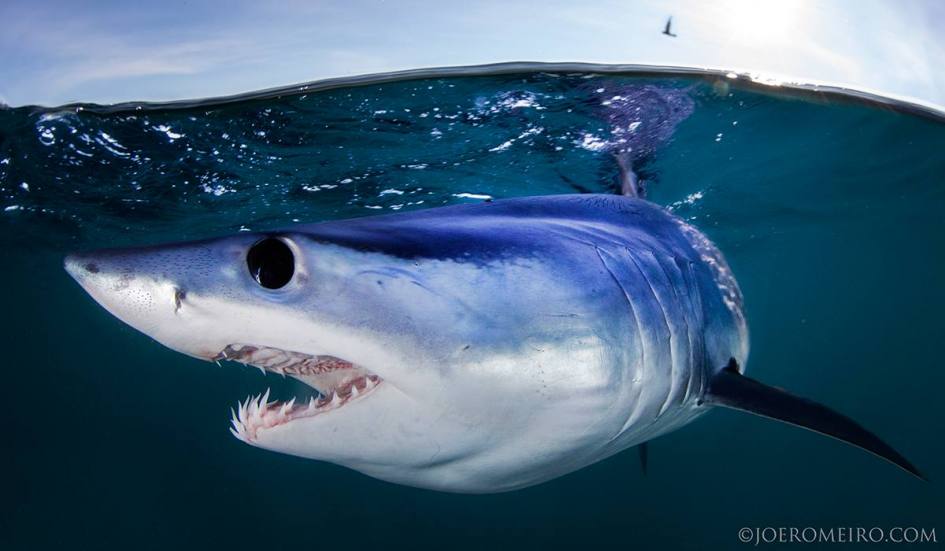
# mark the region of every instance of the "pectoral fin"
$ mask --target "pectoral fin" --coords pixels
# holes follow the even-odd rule
[[[835,438],[866,450],[896,465],[920,479],[925,480],[919,470],[889,445],[851,419],[811,400],[795,396],[777,388],[771,387],[740,374],[733,358],[726,368],[714,375],[703,398],[703,403],[744,411],[788,423]]]

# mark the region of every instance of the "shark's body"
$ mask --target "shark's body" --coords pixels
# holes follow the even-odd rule
[[[310,225],[264,234],[248,234],[188,244],[70,256],[66,268],[96,299],[118,317],[173,349],[205,359],[235,359],[292,375],[327,395],[309,404],[282,404],[263,398],[243,402],[234,416],[234,434],[251,445],[340,464],[384,480],[440,490],[477,493],[513,490],[563,475],[688,423],[714,405],[724,405],[776,417],[846,439],[915,471],[899,454],[863,435],[837,432],[863,430],[837,413],[826,422],[803,420],[809,403],[797,398],[773,412],[751,402],[772,389],[739,395],[749,380],[740,375],[749,349],[739,290],[721,254],[701,233],[652,203],[628,197],[585,195],[528,198]]]

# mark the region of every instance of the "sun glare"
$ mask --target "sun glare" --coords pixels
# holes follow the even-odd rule
[[[719,5],[720,26],[732,40],[756,43],[787,41],[797,29],[803,7],[801,2],[790,1],[778,2],[767,0],[728,0]]]

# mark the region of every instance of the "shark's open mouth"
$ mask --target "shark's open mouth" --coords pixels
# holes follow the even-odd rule
[[[317,356],[274,348],[253,345],[231,344],[223,349],[213,360],[229,360],[257,367],[263,370],[293,377],[318,391],[319,398],[311,397],[307,403],[297,403],[294,398],[288,401],[269,401],[269,389],[263,395],[249,396],[232,411],[232,432],[236,437],[248,442],[255,440],[259,430],[270,428],[337,409],[354,400],[362,398],[373,390],[381,383],[382,379],[364,368],[342,359],[331,356]]]

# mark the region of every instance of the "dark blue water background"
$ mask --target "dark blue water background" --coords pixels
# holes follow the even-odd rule
[[[712,76],[524,72],[500,75],[442,76],[181,106],[76,107],[0,109],[0,242],[3,247],[4,448],[0,540],[2,548],[353,548],[391,546],[451,548],[528,548],[609,546],[624,549],[737,549],[741,526],[916,526],[934,529],[945,540],[945,463],[942,346],[945,341],[945,125],[936,117],[838,96],[752,86]],[[804,431],[732,412],[716,412],[650,444],[650,472],[643,476],[633,450],[563,478],[519,492],[487,496],[450,495],[390,485],[335,466],[267,452],[244,445],[227,432],[229,406],[271,383],[255,370],[217,366],[172,353],[117,321],[91,301],[61,270],[62,255],[73,249],[152,243],[511,196],[617,191],[619,156],[642,177],[652,199],[702,228],[724,250],[744,291],[752,337],[749,374],[844,411],[884,437],[927,473],[932,482],[921,483],[867,454]]]

